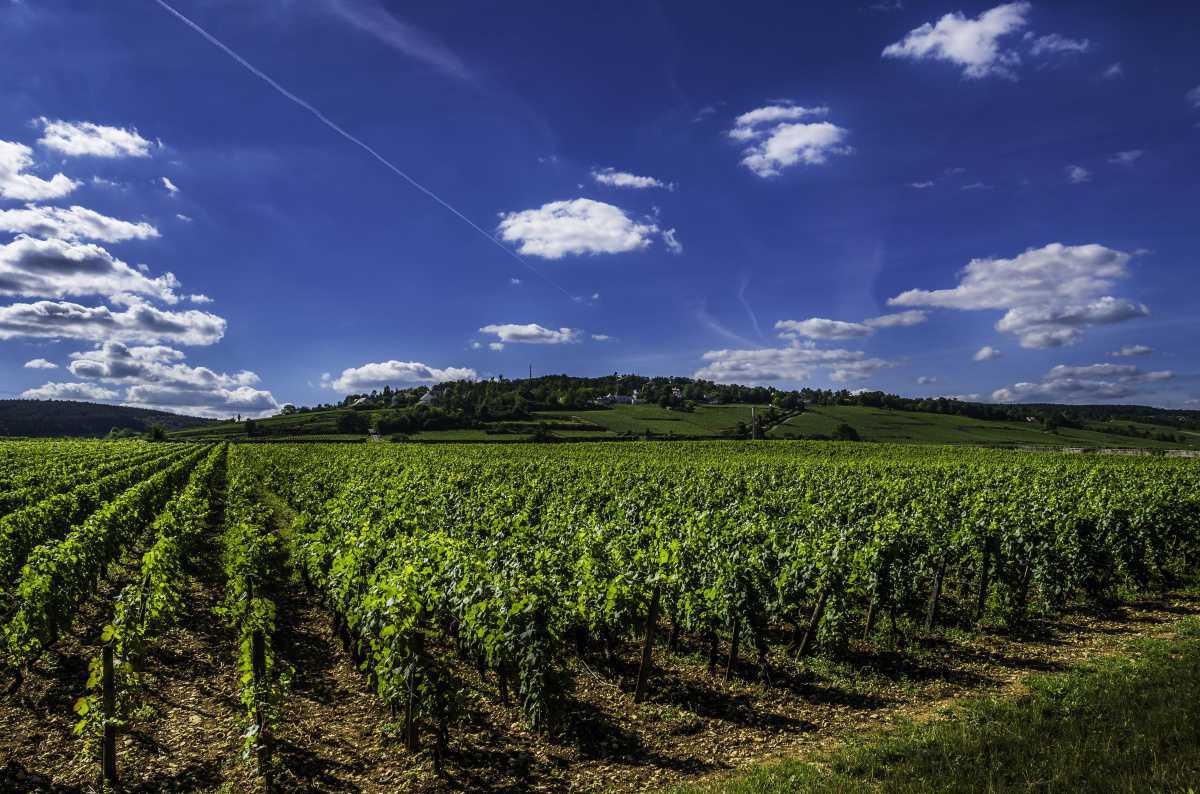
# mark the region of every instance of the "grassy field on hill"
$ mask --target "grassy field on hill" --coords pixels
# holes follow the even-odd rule
[[[1161,426],[1127,422],[1095,423],[1087,429],[1061,428],[1053,432],[1044,431],[1040,423],[979,420],[961,416],[852,406],[815,406],[769,429],[769,439],[821,438],[830,436],[840,423],[852,426],[863,441],[926,444],[1165,449],[1187,447],[1200,449],[1200,432],[1178,432],[1187,442],[1167,442],[1128,434],[1130,428],[1153,434],[1163,431]],[[676,411],[653,405],[618,405],[604,410],[537,412],[529,421],[497,423],[478,428],[422,431],[409,438],[421,442],[509,442],[529,440],[542,425],[560,440],[609,439],[623,435],[695,438],[720,438],[733,436],[739,422],[750,424],[751,405],[698,406],[693,412]],[[367,435],[338,432],[338,417],[349,412],[346,408],[266,418],[255,423],[261,440],[295,440],[315,436],[341,441],[366,440]],[[237,440],[246,437],[246,423],[222,422],[173,432],[173,439]]]

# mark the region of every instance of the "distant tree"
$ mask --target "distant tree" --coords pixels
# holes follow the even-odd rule
[[[146,440],[153,442],[162,442],[167,440],[167,432],[165,428],[159,425],[151,425],[145,433]]]
[[[834,440],[853,441],[860,441],[861,439],[857,431],[850,425],[846,423],[841,423],[833,429],[831,436]]]
[[[280,410],[279,415],[283,416],[287,416],[295,414],[299,411],[296,406],[292,404],[284,404]]]
[[[339,433],[350,434],[363,434],[368,432],[369,426],[369,420],[366,414],[349,412],[345,412],[338,415],[336,422],[336,428]]]
[[[245,431],[247,436],[255,436],[258,432],[259,429],[257,423],[254,419],[247,419],[245,422]]]

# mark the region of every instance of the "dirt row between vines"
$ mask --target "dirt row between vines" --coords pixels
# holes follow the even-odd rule
[[[769,760],[804,754],[854,734],[933,714],[959,697],[1018,690],[1028,673],[1061,671],[1117,650],[1133,636],[1167,634],[1178,620],[1200,614],[1200,599],[1189,594],[1130,604],[1109,613],[1075,609],[1055,620],[1036,623],[1020,636],[950,630],[891,649],[854,643],[842,660],[815,657],[802,665],[789,661],[781,640],[772,647],[770,687],[759,682],[759,670],[745,650],[730,682],[706,672],[706,647],[685,636],[677,654],[658,644],[648,703],[633,705],[631,691],[639,647],[630,641],[607,663],[601,657],[568,658],[565,696],[556,725],[548,734],[529,731],[517,705],[501,706],[494,676],[481,679],[471,665],[455,663],[455,673],[465,685],[462,723],[451,728],[450,756],[438,775],[427,752],[412,757],[404,749],[397,720],[371,690],[335,636],[329,614],[295,581],[279,597],[278,652],[295,672],[275,743],[276,787],[282,791],[379,792],[404,791],[641,791],[725,774]],[[208,544],[211,554],[189,584],[187,618],[154,647],[145,669],[149,707],[118,745],[124,789],[132,791],[251,791],[261,788],[251,761],[240,758],[242,731],[234,641],[215,611],[222,593],[214,535]],[[72,703],[80,695],[111,601],[132,568],[120,566],[78,616],[72,631],[44,656],[16,695],[0,696],[0,789],[93,791],[97,764],[81,756],[82,742],[72,734]]]

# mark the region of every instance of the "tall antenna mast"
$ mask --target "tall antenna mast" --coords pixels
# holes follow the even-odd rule
[[[529,379],[532,380],[532,366],[530,363],[529,368]]]

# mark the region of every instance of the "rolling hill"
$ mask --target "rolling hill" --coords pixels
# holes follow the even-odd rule
[[[211,424],[213,420],[180,415],[162,411],[78,401],[40,400],[0,400],[0,436],[13,437],[102,437],[115,428],[142,432],[155,425],[163,427],[169,431],[200,427]]]

